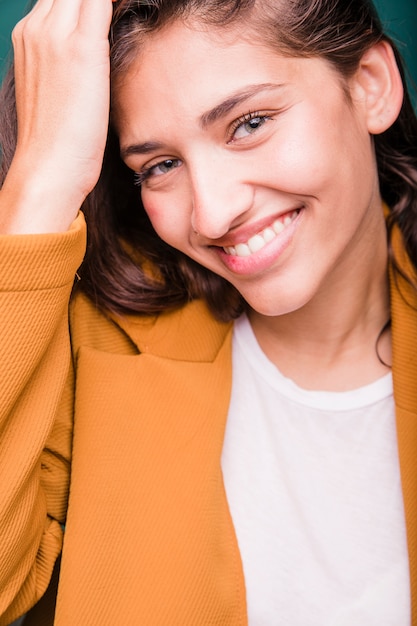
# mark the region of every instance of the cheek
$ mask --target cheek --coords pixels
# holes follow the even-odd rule
[[[149,194],[142,190],[142,203],[156,233],[166,242],[178,248],[178,239],[181,233],[184,233],[186,226],[184,217],[175,205],[176,203],[154,197],[154,194]]]
[[[297,124],[291,128],[283,153],[281,152],[283,166],[288,168],[287,174],[291,177],[294,182],[298,180],[300,192],[313,193],[328,185],[333,188],[338,180],[348,173],[347,162],[356,162],[358,157],[357,153],[358,147],[363,141],[351,112],[347,105],[337,99],[333,106],[322,107],[318,103],[303,110],[303,114],[298,117]]]
[[[265,161],[271,165],[267,168],[263,167],[258,178],[264,178],[266,185],[288,193],[303,196],[315,196],[323,191],[323,187],[328,188],[330,182],[335,180],[335,159],[330,156],[329,152],[322,139],[311,141],[306,138],[285,143],[284,149],[271,153]]]
[[[146,192],[142,191],[142,202],[146,213],[151,222],[153,227],[157,233],[161,236],[160,230],[162,229],[165,221],[164,218],[164,213],[163,209],[158,202],[154,199],[150,198]]]
[[[285,191],[307,196],[314,195],[331,181],[335,181],[335,171],[340,166],[341,144],[340,134],[333,132],[333,124],[329,127],[309,111],[302,116],[301,115],[280,135],[279,140],[270,144],[266,148],[266,153],[262,155],[259,175],[264,177],[268,176],[267,184],[280,187]]]

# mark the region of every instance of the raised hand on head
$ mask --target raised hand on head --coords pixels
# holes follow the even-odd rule
[[[112,13],[113,0],[38,0],[32,11],[17,24],[13,32],[13,39],[18,132],[16,153],[0,195],[0,224],[3,232],[47,232],[65,230],[71,224],[87,194],[91,191],[99,177],[107,134],[110,96],[110,71],[108,35]]]

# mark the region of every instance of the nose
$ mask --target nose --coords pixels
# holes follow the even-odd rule
[[[244,174],[236,161],[230,158],[211,160],[202,160],[200,155],[198,165],[192,168],[190,173],[192,192],[192,202],[191,225],[192,229],[201,236],[211,240],[219,239],[231,229],[240,224],[245,219],[245,215],[253,205],[253,188],[245,178]]]

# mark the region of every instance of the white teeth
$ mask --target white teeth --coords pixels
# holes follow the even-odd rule
[[[235,247],[236,255],[241,257],[245,257],[250,256],[251,252],[250,247],[246,244],[237,244]]]
[[[248,242],[248,246],[249,248],[251,253],[257,252],[265,246],[266,242],[262,236],[258,234],[250,238]]]
[[[273,222],[272,226],[268,227],[261,232],[253,236],[245,243],[240,243],[235,246],[224,247],[224,251],[231,256],[247,257],[263,248],[268,243],[274,239],[277,235],[281,234],[286,227],[293,221],[298,214],[298,211],[293,211],[292,213],[287,215],[282,221],[278,219]]]
[[[273,229],[276,234],[280,234],[284,229],[285,227],[282,221],[276,220],[273,224]]]
[[[276,234],[273,229],[274,228],[268,228],[262,233],[265,241],[268,243],[274,239]]]

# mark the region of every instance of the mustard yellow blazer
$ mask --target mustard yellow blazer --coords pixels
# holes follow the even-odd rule
[[[5,626],[28,609],[45,593],[55,561],[63,548],[55,620],[57,626],[240,626],[247,624],[243,570],[223,483],[220,461],[231,386],[231,325],[215,322],[200,301],[178,311],[155,318],[105,318],[81,295],[74,300],[69,331],[67,310],[74,274],[84,254],[85,232],[81,215],[68,234],[0,238],[0,389],[0,626]],[[394,389],[399,451],[409,547],[413,626],[417,625],[417,296],[404,280],[391,278]],[[28,624],[47,625],[48,594],[27,617]],[[395,246],[405,271],[411,271],[397,235]]]

